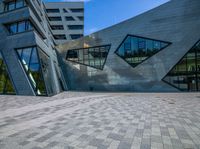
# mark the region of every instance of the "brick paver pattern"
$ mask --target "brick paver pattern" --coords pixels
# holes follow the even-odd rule
[[[52,97],[38,97],[16,96],[0,96],[0,149],[200,149],[200,93],[98,93],[76,92],[66,92]]]

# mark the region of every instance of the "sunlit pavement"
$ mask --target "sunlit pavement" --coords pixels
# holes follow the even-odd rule
[[[108,149],[164,149],[200,149],[200,94],[196,93],[139,93],[97,93],[75,92],[67,92],[51,97],[2,96],[0,96],[0,149]]]

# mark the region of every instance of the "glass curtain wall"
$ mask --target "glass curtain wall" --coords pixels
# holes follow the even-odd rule
[[[43,77],[45,82],[46,88],[48,95],[52,95],[54,94],[53,87],[54,85],[53,80],[54,80],[51,68],[51,62],[49,56],[48,56],[43,52],[42,51],[42,50],[38,48],[38,51],[40,59],[41,66],[43,74]]]
[[[66,60],[74,62],[88,66],[98,69],[101,69],[101,71],[104,67],[105,62],[107,58],[110,49],[110,45],[104,45],[106,46],[93,47],[82,49],[68,50],[66,58]]]
[[[7,71],[6,66],[5,64],[2,56],[0,52],[0,94],[15,94],[15,91],[11,81],[9,77],[9,75]]]
[[[142,62],[155,54],[166,47],[171,43],[162,41],[150,39],[136,36],[128,35],[121,44],[119,48],[117,49],[115,53],[128,63],[133,67],[135,67]]]
[[[169,84],[177,88],[182,91],[200,91],[200,41],[190,50],[186,54],[172,69],[164,78],[163,80]]]
[[[43,95],[43,96],[47,95],[45,84],[43,77],[42,71],[38,55],[37,48],[35,47],[30,47],[28,48],[18,49],[16,50],[22,65],[23,65],[24,70],[25,70],[30,81],[37,96],[38,95]]]

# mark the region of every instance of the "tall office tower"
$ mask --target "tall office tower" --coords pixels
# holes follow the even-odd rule
[[[55,38],[57,44],[63,43],[69,40],[72,40],[77,39],[83,36],[84,32],[84,3],[82,2],[48,2],[50,3],[45,3],[46,9],[46,10],[50,23],[54,38]]]
[[[39,0],[0,0],[0,67],[0,94],[32,95],[49,96],[56,94],[67,88],[62,78],[62,73],[59,67],[57,57],[55,50],[55,43],[48,20],[45,10],[43,2]]]

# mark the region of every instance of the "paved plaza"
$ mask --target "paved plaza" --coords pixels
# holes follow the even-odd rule
[[[0,96],[0,149],[200,149],[200,94],[196,93],[109,93],[98,93],[76,92],[67,92],[51,97],[4,96]]]

